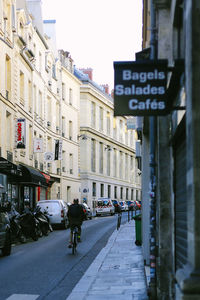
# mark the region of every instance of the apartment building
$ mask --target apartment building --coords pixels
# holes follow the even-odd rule
[[[143,53],[144,57],[149,59],[153,57],[145,54],[154,54],[154,59],[168,59],[168,80],[166,98],[170,104],[170,110],[166,116],[157,118],[155,150],[156,154],[156,191],[155,204],[152,209],[149,192],[149,163],[146,158],[151,143],[148,118],[144,116],[143,129],[143,174],[147,174],[142,181],[143,206],[142,211],[144,217],[143,228],[143,249],[145,261],[150,264],[150,299],[200,299],[200,274],[199,229],[200,225],[199,212],[199,144],[199,130],[200,126],[199,107],[199,78],[200,58],[198,49],[200,48],[200,36],[199,31],[200,25],[199,12],[200,6],[198,1],[170,0],[143,0]],[[155,239],[145,233],[150,232],[150,226],[155,231]],[[149,222],[145,221],[149,212]],[[151,35],[148,34],[151,27]]]
[[[6,1],[0,0],[0,47],[1,51],[0,64],[1,77],[0,82],[0,168],[1,198],[13,202],[19,210],[23,209],[24,201],[29,201],[32,208],[40,199],[61,198],[70,202],[74,197],[79,197],[80,183],[78,161],[79,145],[77,138],[79,131],[79,114],[80,82],[73,74],[73,68],[62,61],[52,44],[51,39],[44,31],[41,9],[41,1]],[[64,88],[71,93],[63,100]]]
[[[61,165],[62,179],[62,193],[63,197],[67,202],[71,202],[75,198],[80,198],[80,181],[79,170],[80,166],[79,157],[79,142],[78,137],[80,129],[80,89],[81,83],[79,79],[74,75],[74,68],[73,61],[69,53],[60,49],[59,56],[61,64],[61,109],[60,118],[61,116],[60,130],[63,142],[62,155]]]
[[[127,130],[127,117],[114,117],[113,108],[113,99],[109,94],[107,85],[103,87],[96,84],[93,80],[91,68],[79,70],[75,68],[75,74],[82,82],[80,90],[80,135],[78,136],[80,143],[80,166],[81,188],[81,200],[87,202],[91,208],[95,208],[95,201],[100,197],[108,197],[112,199],[123,200],[141,200],[141,185],[140,158],[136,156],[136,134],[135,130]]]

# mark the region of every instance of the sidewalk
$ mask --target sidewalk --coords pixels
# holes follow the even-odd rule
[[[130,222],[125,224],[120,227],[119,231],[115,230],[109,239],[107,245],[103,248],[81,279],[74,288],[68,297],[67,300],[123,300],[144,300],[148,299],[147,294],[147,290],[143,259],[142,248],[135,245],[135,221],[131,220]]]

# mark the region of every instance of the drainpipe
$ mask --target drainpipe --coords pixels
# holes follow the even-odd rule
[[[149,293],[150,299],[157,299],[156,292],[156,156],[156,141],[157,121],[157,117],[151,115],[150,120],[150,156],[149,160],[150,172],[150,225],[150,274]],[[156,17],[154,4],[154,0],[151,0],[150,14],[151,18],[151,29],[150,44],[151,50],[150,57],[151,61],[156,59]]]

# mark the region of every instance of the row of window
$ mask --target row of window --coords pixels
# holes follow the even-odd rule
[[[99,191],[99,195],[97,195],[97,184],[96,182],[92,182],[92,197],[105,197],[117,199],[126,200],[140,200],[140,191],[136,189],[134,195],[134,189],[130,189],[126,187],[122,187],[107,185],[107,187],[104,183],[100,183]],[[105,193],[105,189],[107,188],[107,193]]]
[[[35,120],[37,121],[41,121],[41,123],[44,119],[43,96],[41,91],[36,89],[36,85],[33,85],[33,98],[32,95],[32,83],[29,79],[27,85],[28,93],[27,91],[28,97],[28,101],[27,101],[29,113],[32,113],[32,105],[34,102],[34,112]],[[72,122],[70,119],[68,122],[68,126],[67,126],[66,121],[65,117],[63,115],[62,120],[61,129],[60,131],[59,124],[59,104],[57,101],[56,106],[56,122],[55,126],[57,134],[61,131],[63,137],[67,136],[69,139],[73,139],[73,127]],[[11,61],[10,57],[6,54],[6,69],[5,67],[6,75],[6,98],[10,101],[11,93]],[[26,105],[25,100],[25,81],[24,74],[21,70],[20,73],[19,83],[20,91],[20,103],[24,106]],[[53,99],[48,96],[47,97],[47,127],[53,129],[51,119],[52,121],[52,100]],[[72,96],[70,97],[71,101],[71,106],[72,104]],[[68,127],[68,134],[66,134],[67,130],[67,127]],[[72,88],[71,90],[70,88],[71,92],[70,94],[72,94]]]
[[[11,142],[12,140],[10,137],[14,135],[13,133],[12,124],[12,114],[7,111],[6,113],[6,117],[5,128],[3,133],[5,137],[5,148],[7,152],[7,158],[12,161],[14,159],[8,156],[12,154],[13,146]],[[68,165],[69,169],[69,173],[73,175],[74,163],[73,158],[73,154],[69,152],[69,156],[67,157],[66,153],[63,149],[62,156],[63,160],[62,169],[63,172],[66,172],[67,168]],[[33,138],[37,138],[37,134],[35,130],[34,133],[34,137],[33,134],[32,125],[30,124],[28,128],[28,133],[27,148],[29,149],[29,153],[31,153],[28,159],[33,159]],[[44,153],[35,153],[35,161],[34,163],[36,168],[43,170],[44,166],[43,164],[44,160]],[[48,151],[54,151],[54,147],[55,147],[54,143],[52,142],[53,140],[49,135],[47,138],[47,147]],[[39,135],[39,139],[43,139],[43,135]],[[48,166],[49,170],[52,166],[51,162]],[[25,155],[23,150],[22,149],[21,154],[23,156]],[[0,128],[0,137],[1,135],[1,129],[3,128]]]
[[[111,166],[112,168],[112,172],[114,177],[117,177],[117,167],[120,169],[119,176],[122,179],[124,175],[124,180],[128,180],[128,172],[123,173],[123,169],[125,166],[125,170],[130,170],[130,172],[133,170],[134,166],[134,160],[133,156],[118,150],[114,148],[113,150],[110,146],[105,146],[102,142],[98,142],[94,139],[92,139],[91,142],[91,171],[96,173],[97,169],[97,159],[98,157],[99,165],[99,173],[103,174],[105,161],[106,161],[106,172],[109,177],[111,174]],[[97,144],[99,148],[99,155],[97,155]],[[106,155],[106,160],[104,160],[104,159]],[[111,159],[112,156],[112,161]]]
[[[122,143],[124,143],[132,147],[134,138],[133,135],[133,131],[130,131],[130,134],[128,134],[127,125],[124,120],[117,120],[117,119],[113,117],[113,112],[105,111],[103,107],[99,106],[94,102],[92,100],[91,105],[91,127],[102,132],[104,131],[109,136],[113,136],[113,138],[118,140]],[[97,113],[99,109],[99,119]],[[113,123],[111,128],[111,119]]]

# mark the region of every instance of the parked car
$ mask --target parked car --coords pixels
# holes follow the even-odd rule
[[[11,234],[10,223],[8,213],[7,213],[5,208],[0,205],[0,248],[2,252],[3,256],[7,256],[10,255],[11,251]]]
[[[139,201],[135,200],[134,201],[130,201],[128,202],[128,206],[129,210],[137,210],[141,209],[141,203]]]
[[[126,202],[124,201],[119,201],[120,207],[121,205],[121,210],[124,211],[128,211],[128,206]]]
[[[134,201],[132,199],[131,201],[129,200],[127,204],[128,204],[128,210],[131,211],[136,210],[136,206]]]
[[[141,209],[141,203],[140,202],[136,200],[135,202],[136,208],[137,209]]]
[[[64,202],[64,200],[58,199],[54,200],[50,199],[51,200],[40,200],[37,204],[41,209],[42,213],[43,212],[47,211],[49,216],[49,220],[52,225],[59,225],[66,229],[67,228],[69,224],[68,220],[67,215],[68,208],[67,203]]]
[[[85,216],[85,220],[90,219],[91,221],[92,217],[92,213],[90,207],[87,207],[89,206],[85,203],[80,204],[82,205],[84,210]]]
[[[109,215],[114,215],[115,213],[115,209],[113,204],[110,198],[106,198],[102,197],[97,200],[96,209],[95,207],[96,213],[97,216],[102,215],[111,214]]]

